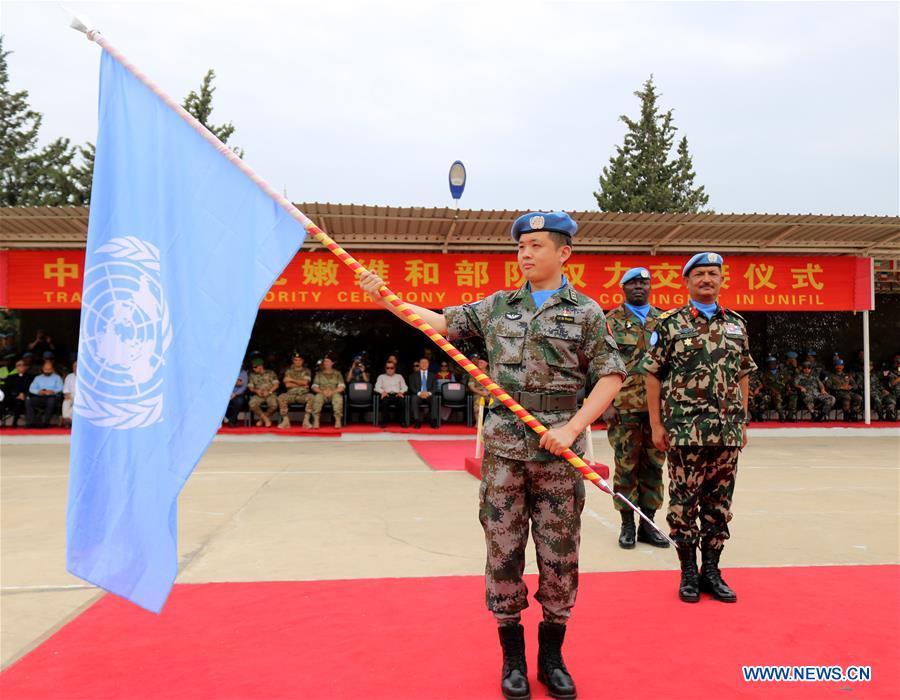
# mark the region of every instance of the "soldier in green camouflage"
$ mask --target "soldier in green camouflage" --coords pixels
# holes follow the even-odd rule
[[[303,428],[311,428],[310,418],[313,395],[310,391],[311,371],[304,366],[304,358],[296,352],[292,355],[291,366],[285,371],[283,382],[286,391],[278,396],[279,411],[282,419],[278,428],[287,429],[291,427],[289,416],[289,404],[304,404],[304,411]]]
[[[794,385],[798,392],[799,398],[811,414],[814,421],[824,421],[835,403],[835,397],[828,394],[822,381],[813,373],[814,369],[812,364],[805,362],[800,366],[800,373],[795,376]]]
[[[257,417],[256,426],[272,427],[270,418],[278,407],[275,393],[279,385],[279,381],[274,371],[265,369],[263,358],[254,358],[252,362],[252,370],[248,380],[248,391],[251,395],[249,406],[251,413]],[[261,408],[265,404],[265,411]]]
[[[824,382],[826,389],[835,399],[835,404],[842,412],[842,416],[845,421],[858,421],[863,399],[856,382],[853,376],[845,371],[844,361],[837,358],[834,362],[834,371],[828,374]]]
[[[716,303],[722,283],[722,256],[708,252],[692,256],[682,271],[690,297],[689,305],[661,314],[641,366],[645,370],[649,412],[655,446],[667,451],[670,479],[668,520],[681,562],[680,598],[686,602],[698,602],[701,590],[724,602],[736,602],[736,595],[722,578],[718,563],[727,538],[738,458],[747,441],[746,427],[748,412],[749,374],[757,368],[749,352],[749,343],[744,318]],[[699,540],[703,566],[698,576],[696,554]]]
[[[893,421],[896,417],[896,401],[883,382],[884,376],[882,372],[875,372],[874,363],[870,360],[869,368],[870,404],[872,411],[876,412],[880,421]],[[860,370],[852,374],[859,388],[864,386],[864,375]]]
[[[777,358],[773,355],[766,356],[766,368],[761,374],[762,390],[766,396],[763,412],[770,410],[776,410],[779,420],[785,421],[785,404],[786,392],[783,372],[779,369]]]
[[[504,657],[500,688],[506,698],[530,698],[525,657],[524,629],[520,623],[520,612],[529,604],[523,576],[530,523],[540,574],[536,598],[543,608],[544,621],[539,624],[538,680],[546,684],[552,697],[575,698],[575,686],[563,660],[561,649],[577,590],[580,518],[585,496],[582,476],[559,456],[567,447],[584,454],[584,432],[611,403],[627,373],[599,305],[570,286],[561,270],[572,254],[571,237],[578,227],[566,213],[532,213],[518,218],[511,233],[518,246],[518,262],[527,284],[514,291],[499,291],[478,302],[445,309],[443,314],[410,305],[413,311],[450,340],[480,336],[485,342],[493,380],[549,429],[539,437],[498,401],[486,417],[479,516],[487,540],[486,603],[496,619]],[[377,292],[383,281],[366,272],[359,283],[376,301],[400,316]],[[581,408],[577,410],[577,395],[589,375],[598,381]]]
[[[785,410],[784,419],[788,422],[795,422],[797,418],[797,412],[799,405],[799,392],[794,384],[795,377],[800,373],[798,363],[798,354],[794,351],[789,351],[785,353],[785,362],[779,369],[780,382],[783,387],[783,405]]]
[[[343,394],[345,387],[343,376],[334,366],[333,358],[327,354],[322,361],[322,368],[317,372],[312,386],[313,396],[310,404],[312,412],[312,429],[319,429],[321,412],[326,402],[331,402],[333,410],[336,430],[342,427]]]
[[[765,390],[762,374],[758,369],[750,374],[749,381],[749,408],[752,419],[756,421],[762,420],[771,403],[770,397]]]
[[[608,426],[607,435],[615,455],[614,489],[639,508],[652,521],[663,500],[663,469],[665,454],[653,446],[647,406],[644,376],[639,366],[661,311],[649,304],[650,274],[646,268],[638,267],[625,271],[620,282],[626,299],[622,304],[608,312],[606,318],[621,355],[626,364],[628,375],[613,404],[602,415]],[[634,512],[617,498],[614,502],[622,521],[618,544],[625,549],[634,548],[637,540],[659,547],[669,547],[668,541],[641,519],[636,532]]]

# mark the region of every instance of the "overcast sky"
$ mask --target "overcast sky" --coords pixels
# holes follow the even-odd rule
[[[619,114],[637,115],[636,89],[652,73],[681,134],[687,134],[698,177],[716,211],[898,215],[898,3],[636,3],[340,2],[267,3],[246,1],[239,4],[167,3],[65,3],[90,18],[109,40],[179,102],[211,66],[217,74],[213,122],[232,121],[237,128],[230,143],[244,147],[248,164],[294,201],[436,206],[450,205],[446,171],[455,158],[467,164],[468,178],[462,208],[594,210],[598,174],[624,136]],[[44,114],[42,141],[64,135],[78,142],[95,139],[99,48],[68,28],[59,4],[2,2],[0,12],[13,89],[29,90],[31,106]]]

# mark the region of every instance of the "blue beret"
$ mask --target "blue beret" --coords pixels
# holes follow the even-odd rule
[[[623,285],[627,282],[637,278],[650,279],[650,273],[645,267],[635,267],[626,271],[620,281],[620,285]]]
[[[834,360],[834,365],[836,366],[840,366],[844,365],[844,361],[843,360],[838,358]]]
[[[511,231],[511,237],[517,242],[522,234],[543,231],[560,233],[572,237],[576,234],[577,224],[566,212],[530,212],[519,217],[513,224]]]
[[[817,352],[813,349],[811,349],[806,353],[810,356],[817,356]]]
[[[719,254],[712,252],[703,252],[695,255],[690,259],[684,267],[682,273],[685,278],[693,268],[699,266],[716,266],[721,267],[723,263],[723,259]]]
[[[798,353],[794,351],[789,351],[786,353],[786,357],[791,359],[795,359],[798,357]]]
[[[777,362],[776,356],[770,355],[766,357],[766,362]]]

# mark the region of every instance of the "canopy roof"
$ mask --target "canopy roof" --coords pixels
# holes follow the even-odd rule
[[[720,252],[848,254],[869,256],[884,260],[900,260],[900,217],[760,214],[663,214],[586,211],[571,213],[580,226],[576,242],[578,252],[617,252],[640,253],[687,252],[710,248]],[[524,211],[460,210],[446,208],[399,207],[310,202],[296,206],[347,249],[440,251],[453,252],[509,250],[512,244],[509,235],[510,225]],[[88,207],[0,207],[0,248],[84,248],[88,221]],[[315,247],[319,243],[309,241],[306,246]]]

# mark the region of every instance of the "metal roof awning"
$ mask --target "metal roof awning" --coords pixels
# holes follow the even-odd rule
[[[586,211],[571,213],[580,226],[576,243],[578,252],[615,252],[644,253],[687,252],[706,248],[735,253],[752,252],[779,253],[854,254],[888,260],[900,259],[900,217],[760,214],[665,214]],[[399,207],[308,202],[296,206],[348,250],[409,250],[454,252],[510,250],[509,226],[524,211],[496,210],[457,210],[450,208]],[[0,248],[83,248],[87,237],[88,207],[0,207]],[[311,240],[305,246],[315,247],[319,244]]]

